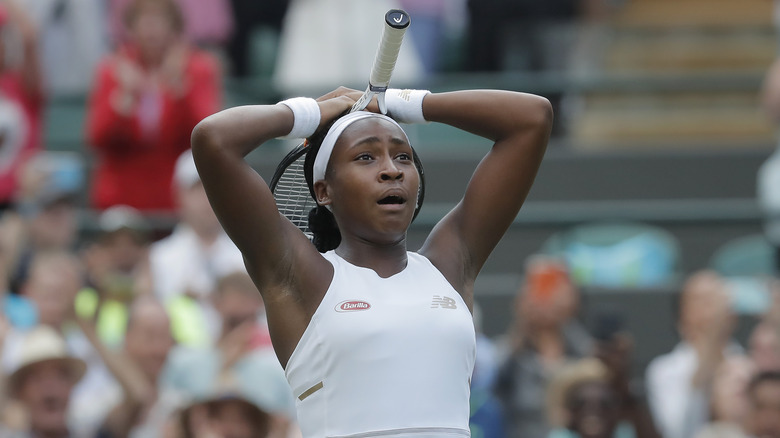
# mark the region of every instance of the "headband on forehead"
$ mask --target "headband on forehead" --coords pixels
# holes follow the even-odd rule
[[[406,134],[397,122],[388,116],[376,113],[361,111],[350,113],[337,120],[331,127],[324,138],[315,158],[313,166],[313,183],[324,179],[327,166],[334,147],[336,142],[346,128],[357,121],[372,117],[386,120],[399,127],[406,137]]]

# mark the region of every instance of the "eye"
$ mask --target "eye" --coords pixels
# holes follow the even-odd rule
[[[412,159],[411,155],[408,153],[401,153],[397,155],[396,158],[397,159],[405,161],[411,161]]]
[[[369,153],[365,152],[358,155],[355,159],[358,160],[362,160],[364,161],[373,159],[373,156]]]

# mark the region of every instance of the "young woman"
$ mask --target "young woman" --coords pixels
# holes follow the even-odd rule
[[[229,235],[243,252],[247,269],[264,297],[273,344],[296,398],[299,424],[305,437],[410,436],[438,437],[469,436],[469,383],[474,361],[475,337],[471,314],[474,282],[482,266],[519,211],[543,157],[552,122],[551,106],[545,98],[516,92],[484,90],[432,93],[422,90],[387,90],[388,114],[404,122],[441,122],[485,137],[496,142],[476,170],[460,203],[436,225],[419,252],[407,252],[406,235],[416,209],[419,179],[409,139],[392,118],[364,111],[341,117],[362,94],[342,87],[317,100],[296,97],[278,104],[231,108],[204,119],[195,129],[192,136],[193,154],[212,206]],[[263,179],[242,158],[266,140],[282,136],[309,136],[312,142],[308,166],[310,185],[319,205],[313,219],[334,219],[331,227],[314,224],[315,240],[323,255],[297,228],[277,211],[274,197]]]

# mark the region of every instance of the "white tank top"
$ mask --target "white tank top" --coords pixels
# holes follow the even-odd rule
[[[343,437],[420,437],[433,438],[469,436],[469,404],[470,384],[475,358],[475,334],[472,317],[463,300],[436,267],[425,257],[413,252],[408,252],[408,264],[402,272],[385,279],[378,276],[375,271],[353,265],[331,251],[323,255],[334,265],[334,276],[331,284],[287,364],[286,376],[296,398],[299,425],[305,438]]]

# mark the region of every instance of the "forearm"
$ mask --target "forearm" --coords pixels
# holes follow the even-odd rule
[[[638,397],[630,397],[624,401],[624,419],[632,424],[637,438],[661,438],[655,426],[654,420],[644,400]]]
[[[243,157],[268,140],[290,134],[295,124],[295,117],[292,110],[286,105],[277,104],[275,105],[253,105],[236,107],[221,111],[202,120],[195,128],[192,135],[192,144],[194,149],[203,149],[215,145],[221,152]],[[320,115],[319,128],[335,118],[355,102],[346,96],[329,97],[327,94],[317,101]]]
[[[210,146],[218,147],[222,152],[241,157],[245,156],[257,147],[271,139],[287,135],[292,129],[294,121],[293,114],[285,105],[252,105],[229,108],[205,118],[196,125],[192,135],[192,149],[204,149]]]
[[[469,90],[461,91],[429,94],[423,101],[423,113],[426,120],[443,123],[495,141],[498,141],[529,130],[549,130],[553,120],[552,109],[548,100],[537,95],[497,90]]]
[[[138,419],[141,412],[141,405],[126,397],[121,403],[110,412],[100,427],[98,436],[102,437],[119,438],[124,438],[128,437]]]
[[[107,368],[118,382],[124,391],[125,399],[133,401],[139,405],[147,401],[152,398],[154,391],[153,385],[142,373],[135,364],[123,355],[110,351],[98,337],[93,326],[87,322],[81,319],[76,319],[79,326],[92,347],[96,351]]]

